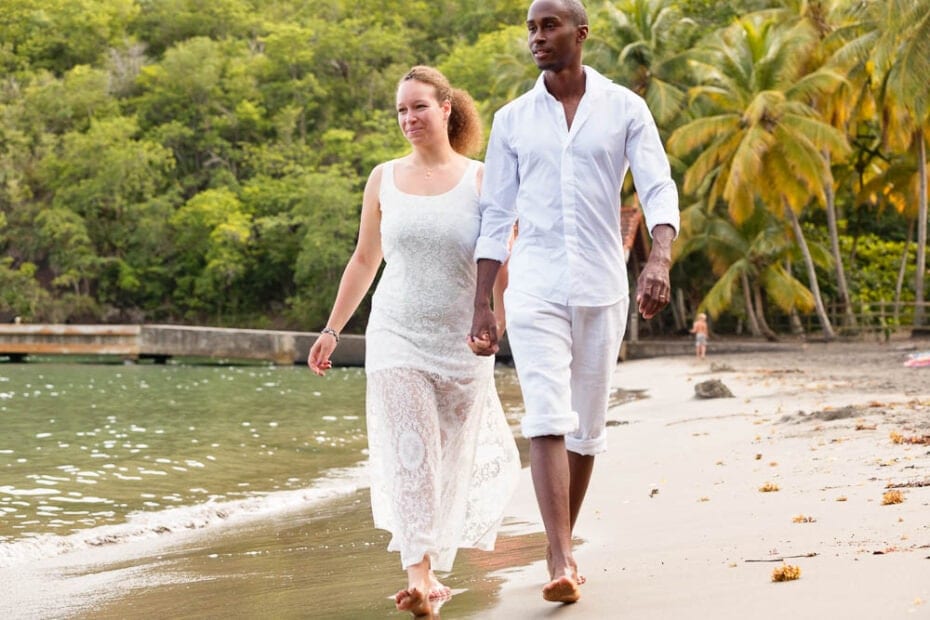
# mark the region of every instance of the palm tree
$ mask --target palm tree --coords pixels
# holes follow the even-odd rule
[[[763,302],[763,294],[787,314],[797,307],[808,312],[814,305],[812,293],[785,268],[786,259],[790,257],[793,247],[788,236],[784,234],[784,223],[763,208],[757,207],[753,214],[738,224],[730,218],[718,213],[707,213],[702,202],[683,210],[681,236],[676,260],[695,252],[701,252],[708,258],[717,281],[698,306],[715,318],[733,305],[735,289],[741,289],[747,321],[752,334],[775,341],[776,335],[766,323]]]
[[[857,22],[849,30],[848,43],[841,51],[841,56],[852,61],[853,66],[864,67],[879,104],[885,142],[890,149],[913,150],[917,160],[919,180],[916,199],[918,206],[917,229],[917,266],[915,280],[915,294],[918,304],[915,309],[914,324],[919,327],[924,321],[924,284],[926,268],[927,221],[927,145],[930,108],[930,94],[926,81],[930,71],[930,0],[868,0],[851,4],[851,14]]]
[[[724,30],[714,33],[704,46],[695,53],[693,62],[701,83],[691,90],[691,100],[703,115],[674,131],[667,144],[671,153],[684,156],[702,149],[685,174],[683,191],[704,197],[710,206],[723,199],[734,222],[738,224],[753,214],[759,201],[773,214],[789,223],[804,262],[815,307],[825,338],[831,340],[835,335],[820,294],[815,265],[797,216],[811,201],[812,196],[822,204],[826,202],[825,187],[832,184],[832,175],[823,154],[842,159],[849,150],[844,134],[824,121],[809,102],[820,93],[831,91],[843,77],[825,68],[806,73],[806,60],[818,37],[809,23],[803,22],[781,29],[769,15],[748,15]]]
[[[781,7],[770,9],[768,13],[783,23],[807,22],[816,34],[818,42],[809,57],[809,69],[813,70],[831,62],[831,57],[841,45],[842,39],[833,34],[844,26],[849,19],[843,15],[848,2],[844,0],[779,0]],[[836,191],[833,183],[826,183],[825,188],[825,199],[824,206],[836,278],[837,290],[847,326],[855,327],[856,321],[839,242],[839,230],[836,203]],[[818,93],[812,105],[820,111],[823,119],[841,131],[847,132],[850,118],[856,110],[855,88],[862,83],[844,81],[837,83],[837,88],[830,92]],[[831,167],[831,157],[829,151],[823,151],[826,166]]]
[[[903,285],[906,267],[918,214],[918,207],[914,204],[913,196],[921,192],[919,166],[913,153],[907,153],[884,166],[862,183],[858,199],[860,203],[871,203],[880,206],[889,205],[907,218],[909,223],[901,258],[895,290],[894,309],[894,318],[897,323],[899,316]],[[925,195],[927,190],[923,188]]]
[[[604,2],[600,9],[592,14],[592,25],[586,58],[612,80],[626,86],[644,98],[660,127],[668,127],[684,108],[686,93],[681,85],[686,74],[686,57],[679,53],[696,24],[683,16],[672,0],[622,0],[615,2]]]

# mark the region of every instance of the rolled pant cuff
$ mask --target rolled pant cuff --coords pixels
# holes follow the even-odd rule
[[[569,435],[565,437],[566,450],[585,456],[591,456],[606,452],[607,448],[607,441],[606,437],[602,435],[601,437],[592,439],[579,439]]]
[[[544,419],[534,419],[525,415],[521,422],[521,430],[524,437],[529,438],[545,436],[566,436],[576,431],[578,427],[578,415],[572,411],[572,413],[556,417],[548,417]]]

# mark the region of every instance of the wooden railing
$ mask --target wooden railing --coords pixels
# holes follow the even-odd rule
[[[835,332],[840,335],[854,336],[863,335],[872,335],[886,339],[894,334],[909,333],[916,335],[930,335],[930,302],[895,302],[881,300],[874,302],[861,302],[854,304],[852,314],[853,322],[850,321],[842,304],[828,304],[825,309]],[[805,334],[818,334],[823,330],[816,313],[812,312],[799,317]],[[779,320],[770,322],[770,326],[778,333],[786,334],[791,333],[790,323],[787,317],[780,317]],[[925,319],[923,326],[914,325],[914,317],[917,307],[922,307]]]

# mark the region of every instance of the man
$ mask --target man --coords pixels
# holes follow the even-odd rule
[[[547,555],[550,578],[542,593],[547,601],[570,603],[580,598],[578,570],[571,549],[572,531],[586,492],[596,454],[606,450],[606,413],[611,377],[615,369],[629,306],[628,284],[620,234],[619,193],[626,172],[630,168],[653,240],[651,255],[638,281],[636,300],[643,318],[650,319],[668,303],[671,246],[679,225],[677,193],[653,118],[641,98],[582,64],[582,46],[588,35],[586,9],[576,0],[536,0],[529,8],[527,19],[529,49],[542,73],[533,89],[496,112],[487,152],[482,194],[482,229],[476,248],[478,279],[470,343],[477,354],[490,355],[497,351],[498,334],[489,302],[497,270],[508,255],[507,242],[515,220],[520,226],[509,260],[510,282],[505,297],[510,343],[525,402],[522,433],[530,439],[531,473],[549,544]]]

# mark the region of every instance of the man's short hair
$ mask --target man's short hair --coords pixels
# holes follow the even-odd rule
[[[563,4],[568,11],[575,26],[588,25],[588,18],[585,7],[580,0],[561,0]]]

